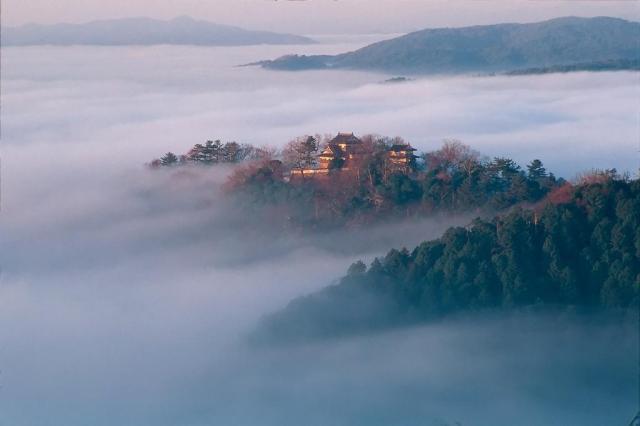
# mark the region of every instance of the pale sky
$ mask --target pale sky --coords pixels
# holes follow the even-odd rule
[[[251,29],[259,29],[306,34],[333,33],[403,32],[430,27],[457,26],[503,22],[530,22],[561,16],[613,16],[640,21],[640,0],[619,1],[615,0],[439,0],[196,0],[3,0],[2,5],[2,24],[12,26],[32,22],[40,23],[83,22],[91,20],[140,16],[167,19],[182,15],[187,15],[223,24],[235,25]]]

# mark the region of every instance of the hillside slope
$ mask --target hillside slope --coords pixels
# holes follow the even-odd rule
[[[533,68],[540,68],[609,61],[634,60],[640,58],[640,23],[607,17],[587,18],[565,17],[537,23],[523,24],[505,24],[452,28],[427,29],[370,45],[355,51],[333,56],[287,56],[271,61],[265,61],[261,64],[268,68],[288,70],[326,68],[354,69],[398,73],[424,74],[430,73],[502,72]]]
[[[431,320],[456,313],[529,307],[578,308],[593,310],[635,310],[640,302],[640,181],[610,180],[563,188],[550,196],[544,209],[516,211],[489,221],[479,219],[466,228],[450,228],[440,239],[424,242],[410,252],[405,249],[390,251],[384,258],[376,259],[368,269],[361,261],[352,265],[340,283],[308,296],[293,301],[283,310],[265,319],[258,334],[275,339],[294,340],[306,338],[330,337]]]

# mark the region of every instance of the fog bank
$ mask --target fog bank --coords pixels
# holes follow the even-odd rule
[[[302,51],[299,46],[208,48],[158,46],[149,48],[40,47],[3,49],[3,155],[18,162],[29,158],[34,167],[51,161],[38,154],[39,144],[65,146],[57,156],[59,161],[107,162],[135,166],[167,151],[184,152],[191,146],[210,138],[281,146],[297,135],[346,131],[402,136],[420,150],[437,149],[444,138],[456,138],[489,156],[509,156],[523,165],[534,158],[542,159],[550,171],[568,178],[589,168],[615,168],[636,173],[638,161],[638,74],[633,72],[578,73],[504,77],[433,77],[402,84],[378,84],[390,76],[360,72],[337,71],[279,72],[235,65]],[[336,53],[368,43],[358,38],[353,41],[326,40],[329,44],[314,45],[307,53]],[[13,152],[17,144],[23,151]]]
[[[312,236],[286,234],[245,214],[221,197],[219,187],[228,169],[149,171],[142,164],[168,150],[180,152],[211,137],[280,146],[296,135],[350,130],[403,136],[421,150],[437,147],[443,137],[456,137],[487,154],[511,156],[521,162],[539,156],[550,170],[568,176],[589,167],[632,169],[637,163],[637,73],[574,74],[531,77],[434,78],[393,86],[377,84],[386,76],[346,72],[279,73],[231,66],[287,52],[292,48],[162,48],[2,48],[2,204],[0,224],[0,424],[41,425],[370,424],[586,424],[624,423],[633,410],[636,349],[633,328],[550,319],[472,319],[375,336],[286,349],[257,349],[246,346],[245,338],[264,314],[277,310],[294,297],[319,289],[343,275],[350,263],[439,236],[448,225],[465,223],[469,217],[435,219]],[[320,53],[335,53],[359,44],[346,41],[313,47]]]

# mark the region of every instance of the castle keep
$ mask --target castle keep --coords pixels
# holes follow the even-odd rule
[[[322,151],[318,157],[318,163],[317,167],[291,169],[291,177],[312,177],[328,175],[330,171],[347,171],[355,165],[367,155],[372,153],[370,146],[366,146],[361,139],[357,137],[352,133],[347,133],[339,132],[327,145]],[[411,172],[416,156],[414,155],[415,149],[409,144],[399,143],[395,143],[386,151],[386,160],[389,168],[394,172],[407,173]]]

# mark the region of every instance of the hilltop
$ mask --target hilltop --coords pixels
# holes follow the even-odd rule
[[[291,55],[258,63],[266,68],[284,70],[325,69],[350,69],[411,74],[458,73],[495,73],[534,69],[552,69],[558,67],[571,72],[571,66],[581,64],[582,68],[598,68],[598,64],[616,64],[615,69],[637,68],[637,61],[640,57],[640,23],[606,17],[587,18],[565,17],[536,23],[520,24],[512,23],[454,28],[427,29],[370,45],[355,51],[332,56],[307,56]]]
[[[433,216],[440,214],[467,214],[486,215],[518,205],[535,203],[554,190],[563,186],[565,181],[548,172],[540,160],[534,158],[524,169],[508,157],[487,158],[457,140],[445,141],[440,149],[422,154],[400,137],[392,138],[374,135],[356,136],[352,133],[338,133],[337,136],[301,136],[289,142],[282,151],[232,142],[211,141],[196,145],[184,155],[169,153],[151,163],[152,168],[199,167],[226,164],[232,166],[225,188],[230,198],[242,205],[241,210],[254,212],[263,221],[270,217],[278,222],[272,225],[309,232],[344,227],[357,227],[378,222]]]

